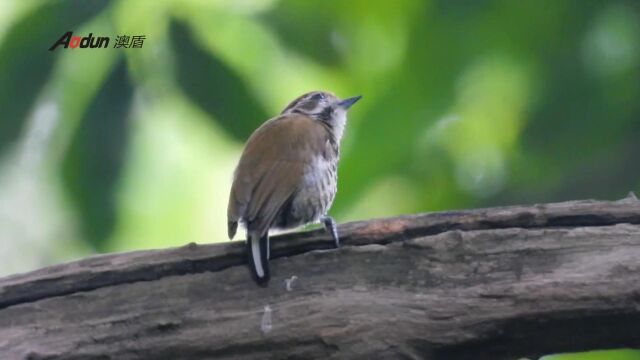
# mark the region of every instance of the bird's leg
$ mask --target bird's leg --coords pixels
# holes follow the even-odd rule
[[[324,224],[326,231],[329,232],[333,239],[335,244],[336,249],[340,246],[340,242],[338,234],[336,225],[334,221],[330,216],[326,215],[324,216],[323,216],[321,220]]]
[[[267,234],[266,239],[266,259],[269,260],[270,260],[270,238]]]

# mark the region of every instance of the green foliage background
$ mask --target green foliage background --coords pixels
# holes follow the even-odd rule
[[[338,195],[331,214],[340,221],[448,209],[591,198],[617,199],[640,187],[640,5],[637,1],[562,0],[422,1],[166,0],[0,0],[0,275],[18,272],[92,253],[173,246],[193,242],[225,241],[226,204],[233,170],[245,139],[258,126],[302,92],[323,88],[343,97],[361,94],[365,97],[352,109],[342,150]],[[69,29],[82,36],[146,35],[142,49],[85,49],[46,51],[57,38]],[[633,352],[583,354],[581,359],[639,359],[640,354]]]

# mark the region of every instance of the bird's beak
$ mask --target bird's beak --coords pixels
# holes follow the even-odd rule
[[[349,108],[359,100],[360,100],[362,96],[357,96],[349,98],[339,101],[337,105],[345,109],[345,110]]]

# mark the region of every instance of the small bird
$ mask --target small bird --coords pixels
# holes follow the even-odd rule
[[[329,92],[313,91],[300,96],[287,105],[279,115],[265,122],[249,137],[235,172],[228,205],[228,234],[230,239],[234,238],[239,222],[246,227],[249,265],[254,280],[261,286],[266,286],[270,278],[268,263],[269,257],[269,229],[288,229],[311,223],[322,221],[338,248],[339,239],[335,223],[327,214],[337,192],[337,170],[340,144],[346,121],[346,111],[362,97],[353,97],[342,100]]]

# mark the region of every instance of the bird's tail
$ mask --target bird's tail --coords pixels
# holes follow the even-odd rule
[[[258,285],[265,286],[269,282],[270,276],[268,260],[268,233],[260,237],[257,233],[249,233],[247,237],[247,250],[250,270],[254,279]]]

